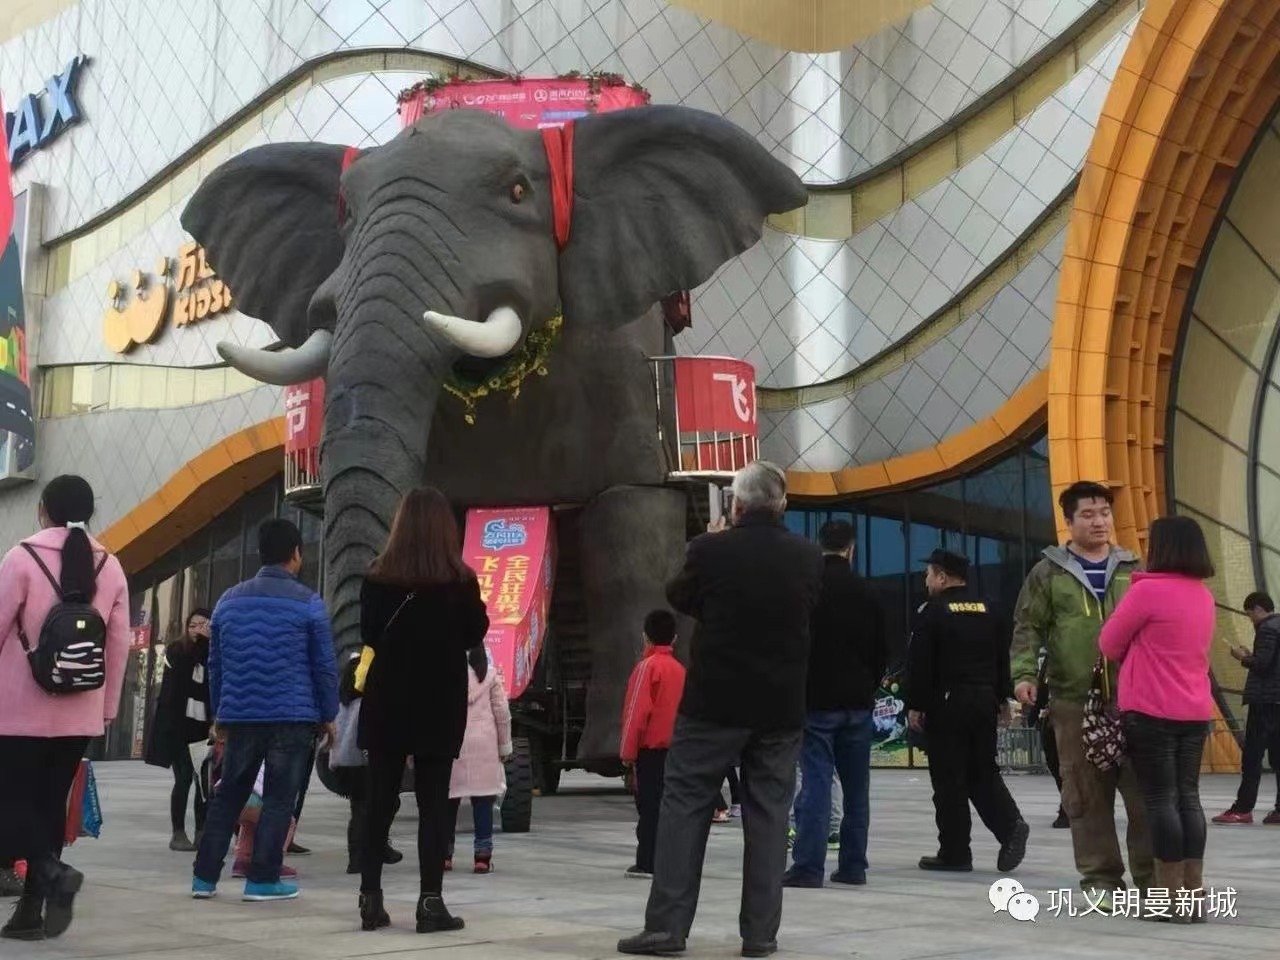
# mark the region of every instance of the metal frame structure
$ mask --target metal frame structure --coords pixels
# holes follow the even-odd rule
[[[677,391],[675,379],[675,360],[721,360],[742,363],[741,359],[727,356],[684,356],[669,355],[649,358],[655,389],[656,419],[659,441],[668,455],[668,478],[675,480],[728,482],[737,471],[759,458],[759,433],[713,431],[709,433],[697,431],[684,432],[681,427],[678,401],[673,403],[674,449],[669,447],[664,424],[663,391],[668,384],[673,400]],[[714,453],[704,464],[704,451],[709,446]],[[693,447],[690,461],[686,461],[687,447]],[[669,380],[663,371],[670,371]],[[686,468],[691,461],[692,469]]]

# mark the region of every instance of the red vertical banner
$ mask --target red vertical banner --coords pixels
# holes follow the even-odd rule
[[[318,450],[323,428],[325,389],[325,382],[322,377],[308,382],[288,387],[285,391],[286,438],[285,445],[286,454],[298,462],[318,457]]]

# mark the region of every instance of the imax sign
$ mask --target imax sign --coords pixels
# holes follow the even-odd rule
[[[76,99],[76,91],[81,68],[89,62],[88,56],[78,55],[66,67],[63,72],[50,78],[44,91],[25,95],[18,102],[15,109],[5,114],[5,131],[8,145],[9,163],[12,168],[17,168],[30,153],[45,146],[64,130],[82,119],[82,114]]]

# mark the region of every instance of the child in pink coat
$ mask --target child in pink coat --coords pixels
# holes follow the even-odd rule
[[[50,481],[43,490],[38,514],[43,530],[8,552],[0,566],[0,786],[0,863],[24,858],[28,863],[24,892],[11,919],[0,932],[7,939],[33,940],[61,935],[71,923],[73,899],[83,882],[83,875],[61,862],[68,792],[90,739],[99,737],[117,714],[129,642],[129,610],[126,577],[118,561],[87,535],[87,524],[94,511],[94,492],[85,479],[62,475]],[[33,649],[39,644],[45,617],[59,601],[59,590],[67,598],[87,599],[106,624],[102,686],[52,695],[36,682],[22,640]]]
[[[1191,517],[1175,516],[1155,520],[1151,528],[1146,572],[1135,573],[1131,587],[1102,628],[1098,643],[1103,656],[1121,663],[1116,696],[1127,740],[1128,754],[1143,793],[1155,861],[1155,888],[1201,890],[1206,827],[1197,785],[1205,739],[1214,710],[1209,677],[1209,649],[1216,626],[1215,600],[1203,582],[1214,574],[1201,527]],[[1202,900],[1199,909],[1188,899],[1185,919],[1203,919]]]
[[[462,798],[470,798],[474,823],[474,873],[487,875],[492,869],[493,827],[494,807],[497,795],[505,791],[505,772],[503,762],[512,752],[511,717],[506,693],[502,680],[489,662],[484,647],[476,647],[469,654],[470,659],[467,724],[461,753],[453,764],[450,788],[453,830],[456,831],[456,822]],[[445,869],[451,871],[455,837],[451,830]]]

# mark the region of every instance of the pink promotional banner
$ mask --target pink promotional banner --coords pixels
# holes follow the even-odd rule
[[[619,78],[571,77],[567,78],[479,80],[457,79],[433,86],[419,86],[401,94],[400,113],[403,127],[412,125],[426,114],[460,108],[484,110],[501,117],[513,126],[529,129],[561,127],[569,122],[591,114],[641,106],[649,103],[649,93],[629,85]]]
[[[554,530],[550,507],[520,507],[501,509],[472,509],[467,512],[463,554],[465,562],[476,572],[491,624],[484,642],[510,699],[518,697],[528,686],[546,635],[555,566]]]

